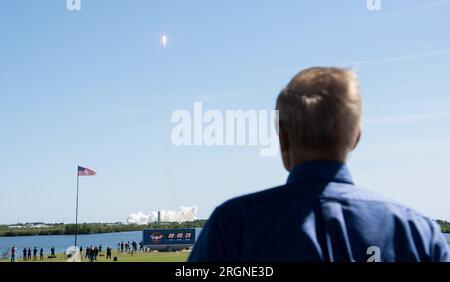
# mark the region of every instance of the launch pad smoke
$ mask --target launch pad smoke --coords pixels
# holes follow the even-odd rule
[[[181,206],[179,210],[159,210],[161,211],[154,210],[149,213],[151,214],[146,214],[141,211],[134,213],[130,214],[127,219],[127,223],[132,224],[144,225],[150,223],[159,222],[157,221],[164,222],[180,222],[193,221],[197,219],[198,206],[187,207]]]

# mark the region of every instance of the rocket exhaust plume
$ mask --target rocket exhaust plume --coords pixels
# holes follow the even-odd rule
[[[168,42],[168,38],[166,34],[163,34],[161,40],[163,47],[164,48],[166,48]]]
[[[127,219],[127,223],[132,224],[145,225],[151,223],[158,222],[158,211],[160,215],[160,222],[177,222],[179,223],[189,221],[193,221],[198,219],[197,215],[198,207],[196,206],[187,207],[181,206],[179,210],[159,210],[161,211],[154,210],[149,213],[151,214],[146,214],[141,211],[134,213],[130,214]]]

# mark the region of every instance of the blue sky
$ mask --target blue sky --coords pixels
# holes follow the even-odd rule
[[[210,1],[82,0],[82,11],[68,12],[65,1],[43,0],[37,1],[11,0],[0,3],[0,181],[0,223],[13,223],[18,221],[74,222],[74,213],[77,163],[97,170],[99,176],[80,178],[80,222],[124,221],[129,213],[157,209],[176,209],[180,206],[198,205],[200,218],[207,218],[215,206],[229,198],[285,183],[287,175],[281,164],[280,156],[260,157],[258,147],[174,147],[170,140],[172,112],[177,109],[192,110],[194,101],[201,101],[205,109],[272,109],[279,90],[302,68],[319,65],[333,65],[354,68],[360,77],[364,100],[364,129],[361,144],[350,158],[349,165],[358,184],[411,206],[434,218],[450,219],[450,195],[448,176],[450,169],[450,95],[448,87],[450,64],[450,39],[447,35],[450,24],[450,1],[413,0],[382,1],[382,11],[368,11],[365,0],[331,1]],[[163,50],[159,39],[165,31],[169,37],[169,47]]]

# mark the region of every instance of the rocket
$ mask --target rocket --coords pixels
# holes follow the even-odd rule
[[[166,48],[168,42],[168,38],[166,34],[164,33],[161,38],[161,43],[162,41],[163,48]]]

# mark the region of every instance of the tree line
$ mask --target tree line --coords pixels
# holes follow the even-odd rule
[[[437,220],[437,222],[440,226],[443,233],[450,233],[450,222],[442,220]]]
[[[133,231],[141,231],[145,229],[159,229],[182,228],[194,228],[203,227],[207,220],[194,220],[196,221],[178,223],[174,222],[166,223],[150,223],[146,225],[127,224],[119,223],[86,223],[78,224],[78,234],[88,234],[107,233]],[[22,236],[45,235],[71,235],[75,234],[76,230],[75,224],[66,224],[58,223],[56,224],[47,224],[47,227],[40,227],[38,228],[27,225],[20,225],[12,228],[7,225],[0,225],[0,237],[9,236]],[[437,220],[437,222],[440,226],[443,233],[450,233],[450,222],[442,220]]]
[[[207,220],[194,220],[196,221],[177,223],[178,222],[162,223],[150,223],[145,225],[114,223],[86,223],[78,224],[77,229],[75,224],[64,224],[60,223],[54,224],[47,224],[48,226],[38,228],[26,225],[18,226],[12,228],[6,225],[0,225],[0,237],[9,236],[23,236],[46,235],[72,235],[76,233],[76,229],[78,234],[87,234],[110,233],[116,232],[139,231],[146,229],[158,229],[181,228],[194,228],[203,227],[206,221]]]

